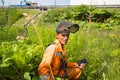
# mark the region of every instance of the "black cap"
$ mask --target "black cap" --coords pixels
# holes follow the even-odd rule
[[[60,22],[56,27],[56,32],[59,33],[64,32],[68,32],[71,33],[69,32],[73,33],[77,32],[79,29],[79,25],[78,24],[74,24],[70,22],[64,21]]]

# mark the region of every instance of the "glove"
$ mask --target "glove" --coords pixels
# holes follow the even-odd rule
[[[82,59],[82,60],[77,61],[77,63],[79,66],[83,63],[86,64],[87,62],[87,60],[86,59]]]

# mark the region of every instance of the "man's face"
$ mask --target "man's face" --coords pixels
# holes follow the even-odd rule
[[[68,44],[67,43],[67,42],[69,38],[69,32],[68,34],[64,33],[56,33],[56,37],[62,45]]]

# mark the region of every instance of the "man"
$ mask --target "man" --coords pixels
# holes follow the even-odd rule
[[[53,79],[55,80],[56,77],[60,77],[62,79],[68,78],[70,80],[78,80],[80,75],[81,75],[81,72],[83,68],[87,62],[86,59],[80,60],[76,62],[67,62],[66,59],[66,52],[64,47],[65,43],[66,45],[69,38],[70,33],[74,33],[78,31],[79,27],[79,26],[80,25],[71,23],[69,22],[63,21],[59,23],[56,28],[56,38],[55,42],[50,45],[47,47],[43,56],[43,58],[38,68],[38,72],[40,76],[41,80],[53,80]]]

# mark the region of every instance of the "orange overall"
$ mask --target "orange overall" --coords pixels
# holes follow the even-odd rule
[[[43,56],[43,58],[38,68],[38,72],[40,76],[44,77],[44,79],[42,80],[52,80],[53,78],[52,73],[54,76],[55,77],[63,77],[65,73],[66,74],[67,72],[67,78],[73,80],[78,80],[78,79],[81,74],[82,69],[81,71],[81,69],[77,68],[77,63],[73,62],[67,62],[66,59],[66,55],[64,47],[63,48],[57,39],[56,39],[54,43],[47,47]],[[66,66],[65,70],[59,67],[64,65],[61,64],[62,61]]]

